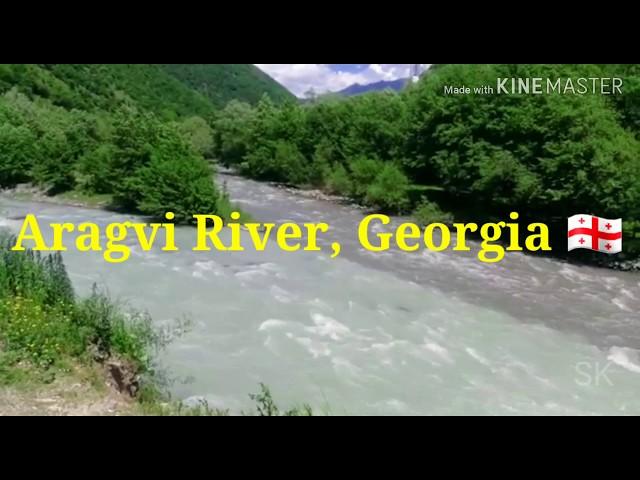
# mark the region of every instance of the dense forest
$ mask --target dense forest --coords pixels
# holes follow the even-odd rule
[[[0,92],[4,93],[14,88],[31,98],[37,97],[49,100],[54,106],[87,111],[109,111],[126,102],[133,103],[139,107],[154,113],[164,120],[174,120],[181,116],[192,115],[209,116],[214,110],[213,105],[205,98],[165,72],[158,65],[142,64],[51,64],[47,65],[23,64],[1,64],[0,69]]]
[[[611,218],[624,218],[628,252],[638,249],[633,240],[640,216],[640,71],[637,65],[440,65],[399,94],[389,92],[369,94],[345,100],[330,100],[309,105],[286,104],[280,108],[265,98],[255,107],[232,101],[217,117],[213,127],[216,138],[215,154],[223,162],[256,179],[319,187],[349,197],[375,208],[398,213],[414,212],[420,221],[449,221],[453,218],[481,221],[504,218],[509,211],[519,211],[524,217],[558,224],[557,232],[562,233],[567,216],[577,213],[592,213]],[[444,86],[496,85],[496,79],[512,77],[573,78],[588,77],[623,77],[623,95],[444,95]]]
[[[248,64],[166,64],[161,66],[166,72],[209,99],[214,106],[222,108],[230,101],[240,99],[252,104],[257,103],[265,93],[276,103],[282,103],[286,101],[295,101],[294,95],[255,66]]]
[[[216,110],[210,99],[174,77],[180,66],[173,65],[169,74],[165,65],[144,65],[4,64],[0,66],[0,187],[11,187],[23,183],[34,183],[51,194],[77,190],[90,194],[104,194],[112,198],[113,207],[159,217],[169,210],[174,211],[178,222],[189,221],[195,212],[216,212],[225,216],[232,210],[224,192],[219,192],[213,181],[210,163],[204,160],[211,155],[213,136],[210,126]],[[240,98],[247,101],[282,88],[267,77],[252,83],[251,70],[235,69],[231,74],[245,89],[237,91],[217,77],[210,77],[208,85],[223,98]],[[188,72],[197,66],[184,65]]]

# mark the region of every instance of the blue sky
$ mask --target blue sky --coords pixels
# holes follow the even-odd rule
[[[409,64],[255,64],[285,86],[298,96],[303,96],[305,92],[312,88],[318,93],[324,93],[328,91],[337,91],[355,83],[365,84],[383,80],[393,80],[399,78],[405,78],[409,76]]]

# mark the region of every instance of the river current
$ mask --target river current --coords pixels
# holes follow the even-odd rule
[[[365,214],[359,209],[316,199],[223,173],[218,179],[226,184],[232,199],[261,222],[329,223],[331,231],[320,239],[326,251],[283,253],[271,242],[265,252],[192,252],[196,230],[186,227],[176,230],[180,252],[142,251],[131,238],[132,258],[124,264],[107,264],[99,253],[80,253],[71,248],[63,254],[74,286],[80,294],[88,294],[94,282],[138,309],[147,310],[160,325],[185,317],[191,320],[190,330],[171,344],[159,360],[177,380],[171,388],[174,396],[190,401],[206,399],[211,405],[236,412],[253,407],[247,394],[257,392],[259,381],[269,385],[278,403],[284,406],[309,403],[318,411],[333,414],[429,415],[502,414],[545,415],[640,414],[640,274],[574,265],[548,258],[509,252],[500,264],[483,264],[476,257],[479,246],[471,242],[473,252],[366,252],[357,239],[357,228]],[[23,215],[35,213],[41,224],[58,222],[106,224],[140,219],[110,212],[0,198],[0,225],[18,231]],[[343,247],[340,257],[331,260],[328,245],[337,239]]]

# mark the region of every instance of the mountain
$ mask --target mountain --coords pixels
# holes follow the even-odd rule
[[[208,99],[165,72],[160,66],[151,64],[1,64],[0,69],[0,95],[13,87],[32,98],[36,96],[50,100],[53,104],[68,109],[89,110],[109,110],[124,101],[129,101],[154,112],[165,118],[173,118],[191,115],[206,116],[214,111],[214,107]]]
[[[0,64],[0,95],[14,88],[32,98],[38,97],[46,99],[63,108],[92,111],[97,110],[111,110],[125,100],[170,120],[195,115],[207,118],[233,98],[255,104],[266,92],[276,103],[295,98],[290,92],[254,66],[247,64],[197,64],[193,65],[127,64]]]
[[[403,89],[409,79],[398,79],[391,81],[381,81],[365,85],[357,84],[352,85],[336,93],[343,96],[353,96],[375,91],[379,91],[390,90],[399,91]]]
[[[231,100],[236,99],[245,101],[253,104],[257,103],[266,92],[275,103],[282,103],[286,101],[298,101],[294,95],[268,75],[253,65],[249,64],[163,64],[162,69],[170,75],[204,96],[216,107],[223,107]]]

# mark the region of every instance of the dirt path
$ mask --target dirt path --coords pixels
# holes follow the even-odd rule
[[[48,385],[9,387],[0,385],[0,416],[127,416],[136,414],[136,405],[134,401],[119,394],[107,385],[94,385],[90,381],[69,377],[59,379]]]

